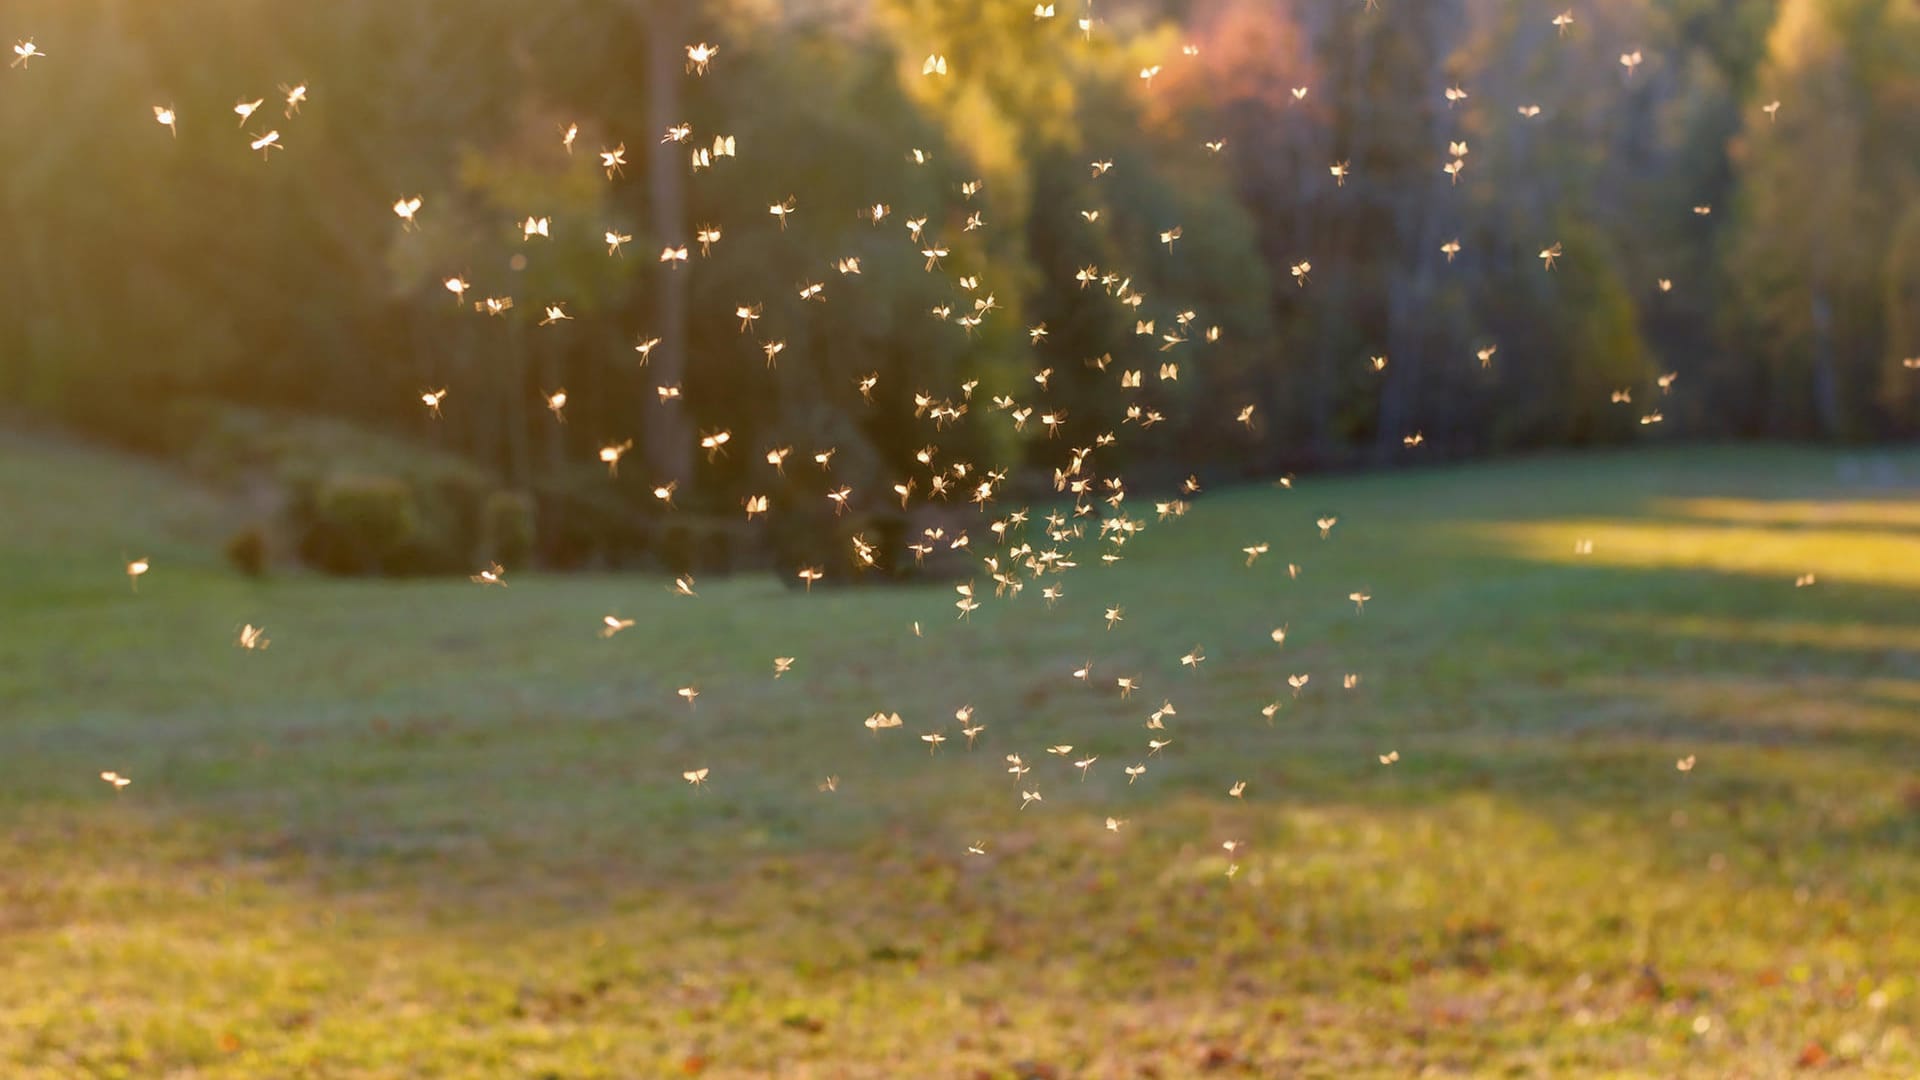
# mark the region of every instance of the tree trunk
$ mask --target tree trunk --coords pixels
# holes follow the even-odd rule
[[[663,131],[680,121],[679,81],[683,74],[680,0],[637,0],[646,38],[649,131]],[[679,143],[651,140],[648,162],[651,228],[660,245],[684,243],[687,237],[684,148]],[[691,478],[693,442],[682,402],[663,406],[643,400],[645,454],[653,483],[680,482],[684,488]],[[687,296],[685,273],[668,264],[658,289],[655,334],[661,340],[649,363],[654,373],[653,383],[669,385],[682,383],[687,364]]]
[[[1834,353],[1832,325],[1832,304],[1823,287],[1816,287],[1811,296],[1811,361],[1812,389],[1817,420],[1822,434],[1829,439],[1839,438],[1844,432],[1838,375]]]

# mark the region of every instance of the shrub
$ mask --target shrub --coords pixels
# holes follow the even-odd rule
[[[410,488],[405,481],[386,475],[348,474],[327,477],[313,487],[309,518],[299,540],[301,558],[324,572],[341,575],[404,572],[414,560],[420,539],[420,517]]]
[[[492,560],[508,567],[520,567],[531,561],[536,539],[535,501],[527,493],[510,491],[495,491],[486,498],[483,516],[487,551]]]
[[[225,546],[225,555],[229,563],[243,575],[254,578],[264,577],[267,566],[268,547],[264,530],[259,525],[251,525],[236,532],[228,540]]]
[[[621,568],[641,565],[652,550],[654,542],[651,517],[608,486],[603,469],[575,469],[535,480],[534,489],[537,551],[540,563],[559,569],[577,569],[588,566]]]

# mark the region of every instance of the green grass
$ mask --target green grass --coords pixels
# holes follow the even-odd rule
[[[389,1077],[1430,1075],[1776,1076],[1806,1065],[1851,1074],[1920,1075],[1920,454],[1739,448],[1561,457],[1203,494],[1185,519],[1153,524],[1107,568],[1088,542],[1052,611],[1032,588],[956,622],[950,586],[798,592],[765,578],[703,581],[692,600],[652,578],[508,576],[509,586],[236,578],[219,563],[224,504],[155,469],[39,438],[0,442],[0,1076]],[[1024,810],[1002,756],[1017,750],[1046,800]],[[1146,715],[1167,698],[1172,746],[1148,759]],[[951,714],[968,702],[987,729],[970,754]],[[253,654],[231,644],[241,622],[264,624],[274,644]],[[1100,755],[1085,782],[1046,745]],[[155,563],[135,595],[119,566],[139,554]],[[861,719],[898,710],[905,728],[870,736]],[[610,641],[595,635],[609,611],[639,622]],[[134,778],[118,796],[95,776],[105,768]],[[1238,549],[1264,539],[1273,549],[1250,569]],[[1178,661],[1196,643],[1208,658],[1196,675]],[[1245,843],[1229,880],[1223,839]],[[1145,684],[1121,701],[1116,674]],[[709,766],[704,792],[679,776]]]

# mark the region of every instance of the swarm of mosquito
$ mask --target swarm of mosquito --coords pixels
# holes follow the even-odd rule
[[[978,545],[973,531],[928,526],[900,551],[884,551],[862,534],[851,537],[850,566],[830,572],[822,565],[803,565],[787,571],[811,594],[814,584],[944,552],[980,560],[983,578],[957,586],[958,632],[982,632],[972,618],[991,585],[992,601],[1037,603],[1048,612],[1066,595],[1064,578],[1121,562],[1125,546],[1149,528],[1180,519],[1202,485],[1190,476],[1177,496],[1153,502],[1152,520],[1127,508],[1125,478],[1098,471],[1109,447],[1151,439],[1164,416],[1146,396],[1152,364],[1131,367],[1108,356],[1086,362],[1098,377],[1115,379],[1125,404],[1089,445],[1064,445],[1052,475],[1063,504],[1040,514],[1025,506],[1002,513],[997,506],[1010,470],[954,459],[935,441],[918,451],[905,479],[877,492],[836,484],[825,495],[835,515],[877,500],[972,503],[984,520]],[[1111,306],[1113,318],[1159,352],[1217,344],[1223,334],[1192,310],[1142,312],[1148,300],[1125,269],[1076,267],[1069,286]],[[972,381],[945,393],[922,389],[912,395],[914,418],[930,426],[929,438],[967,421],[1009,425],[1024,434],[1030,421],[1050,441],[1067,429],[1066,412],[1007,392],[977,402]],[[1045,789],[1062,779],[1086,783],[1100,755],[1061,742],[1042,749],[1057,765],[1005,752],[1009,804],[1038,813],[1046,809]],[[963,233],[991,228],[984,210],[965,206],[983,193],[983,182],[971,179],[958,187],[959,204],[908,210],[903,241],[921,256],[925,273],[945,273],[942,262],[952,251],[927,225],[951,212],[964,216]],[[961,299],[934,307],[931,315],[970,339],[1000,308],[979,270],[955,277]],[[1169,724],[1179,713],[1168,699],[1142,724],[1147,732],[1119,770],[1128,789],[1148,777],[1148,762],[1177,744]],[[690,124],[674,124],[658,142],[689,145],[694,174],[713,168],[715,160],[752,154],[731,135],[696,134]],[[773,370],[787,342],[758,300],[746,299],[731,313]],[[833,297],[822,279],[794,285],[801,301],[830,303],[860,282],[861,257],[835,251],[821,255],[819,267],[839,272]],[[267,99],[242,95],[231,110],[245,129],[248,149],[268,158],[285,147],[279,128],[255,122]],[[740,226],[773,217],[776,236],[801,209],[793,195],[775,188],[752,205],[735,208]],[[725,791],[728,769],[688,760],[661,781],[678,780],[692,794]],[[1095,682],[1093,659],[1071,670],[1071,679],[1087,689],[1110,685],[1117,703],[1150,681],[1135,673]],[[1265,574],[1273,564],[1260,562],[1275,542],[1263,539],[1244,545],[1222,544],[1221,557],[1236,559],[1247,574]],[[701,42],[686,45],[685,78],[697,80],[712,76],[723,46]],[[1143,247],[1166,259],[1181,258],[1182,224],[1149,227]],[[1165,650],[1170,669],[1200,680],[1206,652],[1182,642]],[[907,722],[899,711],[884,707],[859,722],[873,739],[892,739]],[[1284,675],[1291,698],[1277,698],[1256,709],[1267,723],[1310,688],[1311,672]],[[390,207],[405,233],[420,229],[425,196],[400,193]],[[598,164],[610,184],[625,177],[627,142],[616,139],[598,152]],[[1139,69],[1140,92],[1150,94],[1165,66],[1193,61],[1200,49],[1190,43],[1173,56]],[[966,704],[952,714],[965,743],[947,753],[967,753],[987,727]],[[1471,151],[1465,139],[1450,141],[1436,163],[1458,185]],[[920,62],[918,76],[938,84],[965,74],[937,50]],[[785,467],[794,446],[765,450],[763,483],[793,485]],[[555,237],[551,216],[530,213],[514,224],[524,243]],[[605,440],[596,455],[613,480],[634,439]],[[1302,512],[1303,537],[1331,540],[1338,516]],[[708,463],[724,458],[729,430],[700,432],[699,447]],[[280,85],[283,119],[292,121],[308,98],[308,86]],[[846,208],[852,217],[878,229],[894,210],[887,202]],[[49,56],[30,37],[14,44],[12,67],[24,69]],[[688,244],[675,242],[661,249],[663,273],[690,267]],[[562,298],[538,304],[540,327],[573,321]],[[748,521],[777,518],[768,494],[755,494],[742,501]],[[447,387],[419,391],[419,402],[432,419],[450,407]],[[1259,438],[1254,404],[1246,403],[1221,420]],[[702,222],[694,238],[703,259],[722,236],[724,222]],[[176,135],[182,111],[172,103],[148,106],[156,123]],[[1246,844],[1231,839],[1220,844],[1227,878],[1237,875]],[[482,316],[502,316],[515,309],[512,298],[500,294],[472,304]],[[265,632],[249,623],[242,627],[235,643],[246,652],[268,648]],[[506,567],[494,562],[470,576],[475,585],[505,587]],[[633,618],[603,615],[596,635],[607,640],[636,625]],[[913,739],[936,759],[951,739],[937,727]],[[1445,109],[1471,109],[1472,94],[1458,83],[1442,93]],[[565,423],[566,390],[542,391],[542,400],[556,422]],[[621,258],[632,233],[601,229],[608,257]],[[1331,163],[1328,180],[1339,194],[1355,176],[1348,160]],[[651,486],[655,499],[671,513],[680,478]],[[1099,623],[1106,632],[1127,625],[1125,608],[1111,603]],[[1313,263],[1303,258],[1288,267],[1300,290],[1312,285]],[[831,472],[834,447],[802,451],[823,475]],[[1170,356],[1157,364],[1159,383],[1178,383],[1182,364]],[[470,283],[453,273],[440,281],[463,308]],[[564,124],[555,152],[571,156],[581,125]],[[880,375],[860,378],[855,388],[863,405],[873,405]],[[1239,776],[1220,784],[1226,798],[1245,800],[1249,783]],[[1537,253],[1544,270],[1553,271],[1564,250],[1554,241]],[[1345,594],[1355,616],[1365,614],[1372,594],[1360,588]],[[1228,152],[1225,139],[1199,139],[1203,161]],[[144,556],[124,565],[135,592],[150,563]],[[1434,252],[1449,267],[1464,251],[1457,237]],[[680,597],[697,598],[692,575],[682,575],[668,590]],[[672,691],[689,710],[703,691],[691,683]],[[1620,55],[1628,80],[1645,59],[1638,49]],[[680,385],[655,387],[661,405],[681,402]],[[1034,6],[1036,33],[1053,19],[1053,3]],[[1111,158],[1093,160],[1090,181],[1098,181],[1116,166]],[[1559,36],[1577,24],[1569,10],[1550,20]],[[642,368],[661,339],[656,336],[635,346]],[[773,680],[793,671],[794,656],[774,658]],[[1425,445],[1422,431],[1397,433],[1408,451]],[[1490,367],[1498,346],[1489,343],[1476,351],[1480,367]],[[1288,630],[1283,624],[1269,633],[1270,647],[1286,648]],[[1521,103],[1516,110],[1522,123],[1540,117],[1540,106]],[[114,770],[99,776],[119,792],[131,782]],[[1032,378],[1040,393],[1047,392],[1054,369],[1044,368]],[[1037,347],[1049,334],[1044,322],[1024,330]],[[1095,20],[1080,18],[1072,31],[1091,39]],[[1103,828],[1118,834],[1129,819],[1107,815]],[[838,774],[815,785],[823,794],[839,791]],[[966,844],[967,854],[985,857],[989,849],[984,840]],[[1380,767],[1400,763],[1400,752],[1377,753]],[[911,147],[906,160],[924,166],[931,155]],[[1631,387],[1611,391],[1613,404],[1631,401]],[[1100,208],[1079,210],[1085,224],[1101,220]],[[1366,358],[1375,373],[1387,370],[1385,355]],[[1293,103],[1306,102],[1310,86],[1292,87]],[[1341,676],[1348,691],[1360,685],[1358,672]],[[1300,577],[1301,564],[1286,562],[1288,581]],[[1659,380],[1659,393],[1670,393],[1672,374]],[[1691,771],[1695,758],[1687,754],[1678,771]],[[1781,106],[1776,101],[1764,109],[1771,121]],[[1815,580],[1809,573],[1794,583],[1803,589]],[[1643,425],[1659,421],[1656,411],[1640,418]],[[923,637],[922,623],[915,619],[910,633]],[[1578,553],[1591,554],[1591,541],[1582,540]],[[1277,485],[1292,490],[1292,476]]]

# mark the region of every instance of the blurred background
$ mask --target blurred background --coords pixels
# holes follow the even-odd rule
[[[7,1],[0,24],[48,52],[0,83],[0,402],[246,490],[258,512],[230,542],[242,563],[293,557],[341,574],[466,572],[481,558],[552,567],[794,565],[843,546],[847,531],[901,537],[910,516],[880,498],[838,525],[806,485],[776,534],[739,520],[767,447],[837,448],[832,481],[883,494],[926,440],[910,396],[1027,393],[1043,368],[1066,446],[1089,445],[1120,412],[1119,369],[1149,367],[1143,398],[1165,423],[1111,451],[1137,484],[1198,471],[1209,480],[1651,439],[1885,440],[1920,428],[1920,13],[1897,0],[1617,0],[1557,28],[1545,6],[1474,0],[1416,3],[1110,0],[1043,20],[1024,5],[898,0],[264,2]],[[1020,468],[1049,433],[964,422],[939,437],[948,456]],[[1125,276],[1159,331],[1132,334],[1106,289],[1075,284],[1088,265]],[[1000,310],[971,333],[928,312],[991,292]],[[931,274],[901,223],[918,216],[949,254]],[[689,76],[686,45],[724,42],[711,77]],[[691,169],[688,155],[721,135],[738,155]],[[596,450],[631,439],[636,447],[612,482]],[[1184,310],[1198,318],[1178,352],[1155,351]],[[707,465],[696,437],[723,428],[734,449]],[[272,128],[284,147],[265,162],[246,142]],[[411,230],[388,207],[411,194],[424,202]],[[514,297],[505,317],[475,313],[484,296]],[[551,217],[550,238],[525,240],[527,216]],[[670,523],[651,488],[678,481]],[[625,169],[609,176],[598,154],[623,144]],[[944,79],[919,72],[934,50],[952,61]],[[743,335],[733,309],[752,303],[763,319]],[[1153,379],[1157,362],[1185,358],[1178,381]],[[572,321],[538,326],[548,303],[564,303]],[[281,100],[295,83],[311,88],[294,116]],[[177,110],[175,134],[154,122],[153,105]],[[710,224],[724,232],[708,254],[693,235]],[[761,209],[793,196],[786,227]],[[542,399],[565,387],[564,426]],[[449,390],[437,419],[419,396]],[[761,341],[787,344],[771,370]],[[234,103],[266,99],[237,125]]]
[[[0,0],[0,321],[0,1075],[6,1077],[947,1077],[1920,1075],[1920,6],[1907,0],[1079,0]]]

